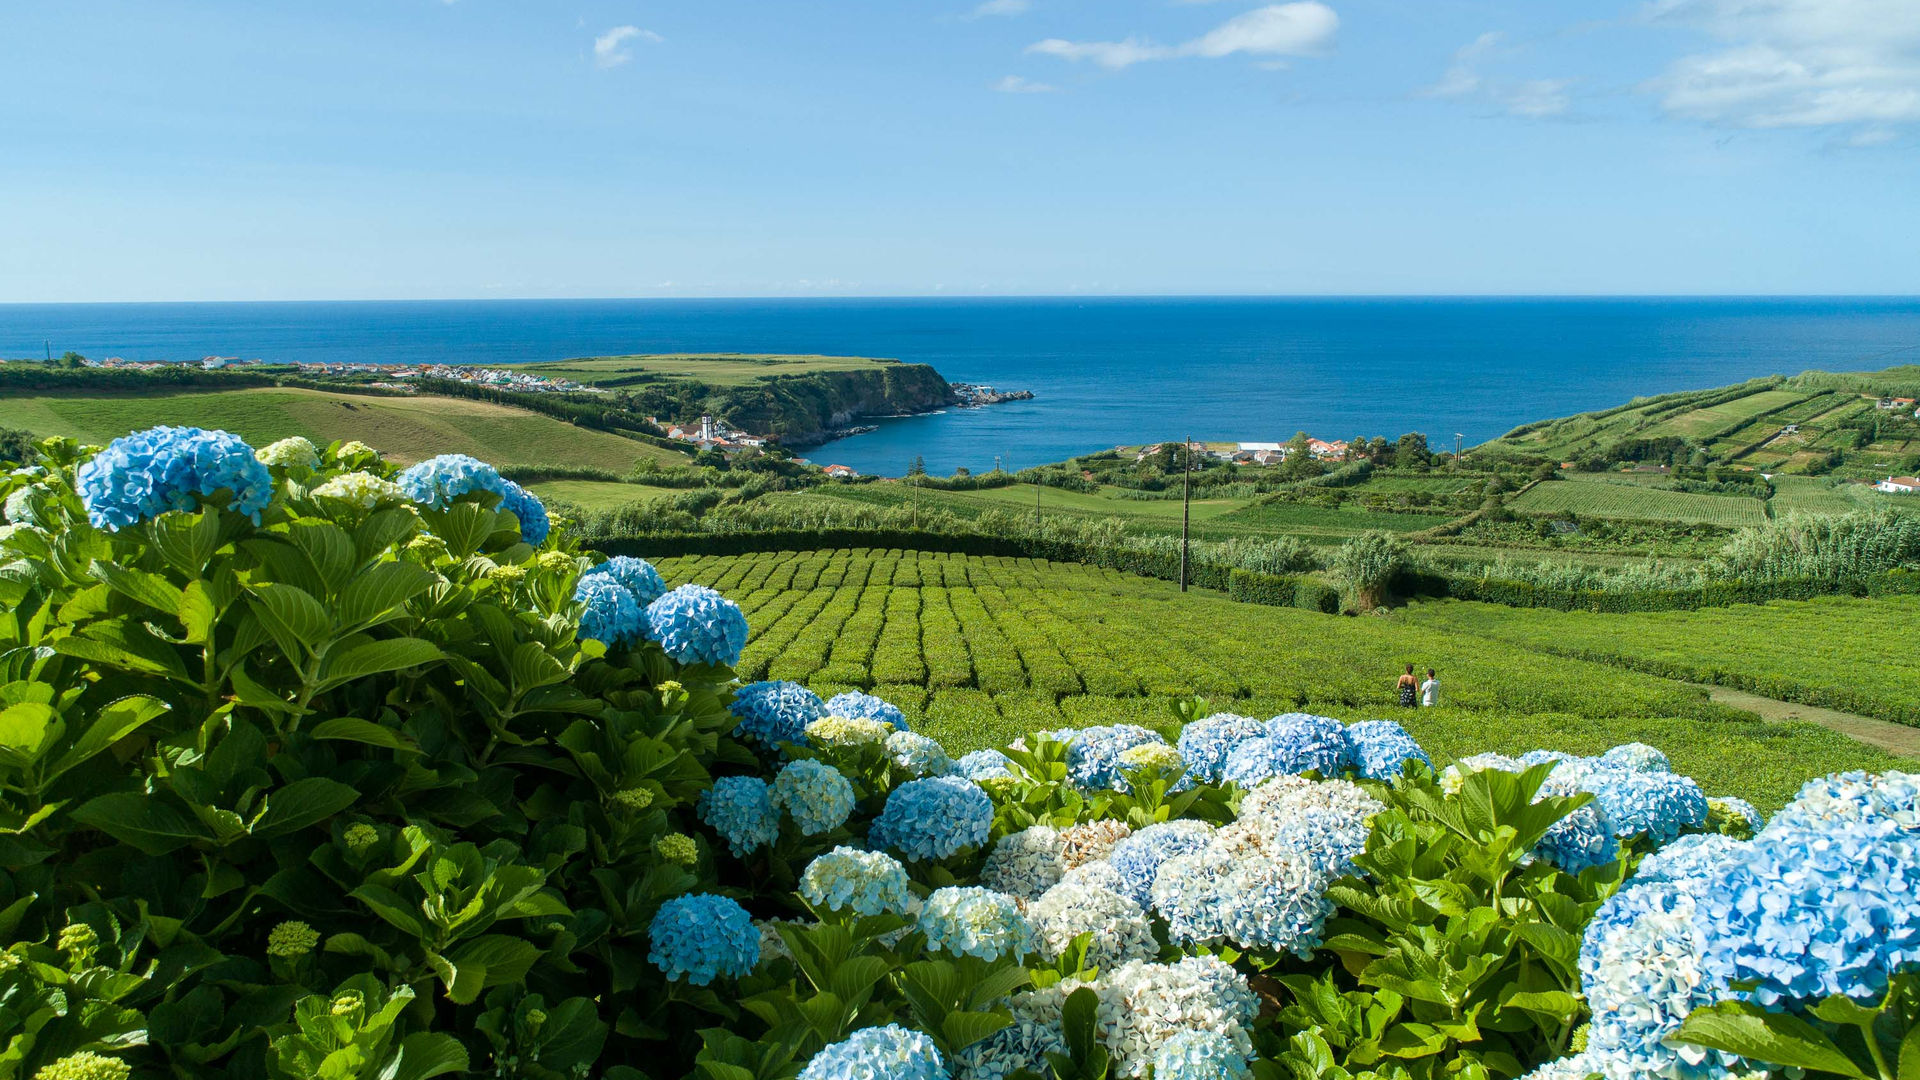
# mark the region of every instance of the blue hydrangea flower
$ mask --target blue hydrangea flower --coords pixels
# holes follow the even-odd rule
[[[1269,950],[1309,958],[1322,941],[1325,922],[1335,909],[1324,893],[1331,880],[1314,861],[1295,851],[1273,856],[1238,852],[1225,845],[1210,845],[1201,851],[1171,858],[1159,867],[1150,894],[1153,908],[1167,920],[1171,938],[1180,943],[1210,943],[1226,940],[1241,948]]]
[[[1186,725],[1178,737],[1177,748],[1188,764],[1189,776],[1199,783],[1215,784],[1220,782],[1227,757],[1237,745],[1249,739],[1264,737],[1265,725],[1256,719],[1229,713],[1218,713]]]
[[[740,721],[732,733],[737,737],[752,736],[766,743],[805,743],[805,725],[825,715],[823,701],[803,685],[788,681],[763,681],[745,685],[736,690],[730,710]]]
[[[779,838],[779,819],[769,785],[761,778],[745,776],[727,776],[715,781],[712,788],[698,796],[697,809],[701,819],[721,834],[736,857],[743,857],[757,849],[771,844]]]
[[[1891,972],[1920,962],[1920,919],[1914,918],[1915,898],[1920,896],[1920,777],[1891,771],[1877,778],[1856,772],[1813,782],[1751,842],[1750,856],[1710,882],[1701,897],[1695,922],[1713,944],[1704,957],[1707,971],[1720,983],[1752,984],[1754,998],[1767,1007],[1779,1002],[1816,1000],[1836,993],[1867,1001],[1884,993]]]
[[[645,607],[661,597],[667,591],[664,581],[654,566],[646,560],[628,556],[614,556],[606,561],[585,571],[581,577],[604,575],[612,578],[631,592],[640,606]]]
[[[1190,1030],[1176,1033],[1159,1047],[1153,1058],[1153,1075],[1156,1080],[1240,1080],[1252,1076],[1246,1058],[1232,1040],[1222,1032]]]
[[[1400,775],[1407,760],[1416,760],[1431,770],[1432,759],[1398,723],[1388,720],[1369,720],[1352,724],[1346,731],[1352,754],[1352,763],[1361,777],[1377,780],[1387,780]]]
[[[937,888],[927,899],[919,914],[918,928],[926,937],[930,948],[957,956],[974,956],[989,962],[1005,955],[1019,959],[1034,950],[1034,930],[1012,897],[981,886]]]
[[[948,773],[952,769],[953,761],[939,742],[927,736],[907,731],[895,731],[886,739],[886,749],[895,767],[916,777]]]
[[[810,905],[832,911],[851,910],[859,915],[873,916],[885,913],[907,914],[915,903],[906,871],[898,861],[883,853],[862,851],[848,846],[839,846],[809,863],[801,878],[799,892]]]
[[[1628,888],[1663,882],[1705,882],[1722,879],[1751,856],[1751,844],[1724,835],[1705,833],[1683,836],[1643,859],[1623,887]]]
[[[825,715],[862,719],[872,719],[890,725],[899,730],[910,730],[904,711],[878,697],[858,691],[849,691],[836,695],[825,703]]]
[[[1013,779],[1014,775],[1011,769],[1011,762],[1004,753],[993,749],[985,749],[968,753],[954,763],[953,770],[955,774],[974,781],[993,779]]]
[[[646,631],[645,612],[635,601],[631,593],[609,577],[601,576],[592,577],[582,576],[576,584],[573,596],[574,602],[584,606],[579,618],[579,636],[614,646],[632,644],[644,639]]]
[[[484,492],[505,498],[505,481],[493,467],[468,455],[460,454],[444,454],[418,463],[402,471],[395,480],[413,501],[433,509],[443,509],[463,496],[475,492]]]
[[[1689,778],[1670,773],[1637,771],[1609,767],[1591,766],[1578,773],[1580,785],[1595,795],[1617,836],[1624,838],[1644,834],[1657,846],[1677,838],[1686,829],[1704,826],[1708,816],[1707,800],[1697,784]]]
[[[1212,827],[1203,822],[1192,820],[1175,820],[1150,825],[1120,841],[1114,848],[1108,860],[1119,873],[1125,886],[1124,893],[1144,908],[1151,902],[1151,888],[1162,864],[1172,857],[1196,852],[1205,847],[1213,832]]]
[[[1164,737],[1139,725],[1123,725],[1085,727],[1073,733],[1067,758],[1069,780],[1080,790],[1112,790],[1124,793],[1131,791],[1120,757],[1123,752],[1136,746],[1152,743],[1165,744]]]
[[[870,839],[876,845],[899,851],[910,860],[941,859],[971,847],[983,846],[989,838],[994,810],[992,800],[973,782],[953,775],[910,781],[891,791],[881,815],[871,824]]]
[[[688,894],[665,902],[656,914],[649,927],[650,946],[649,961],[673,980],[683,979],[694,986],[706,986],[719,976],[738,977],[751,973],[760,958],[760,935],[748,912],[732,899],[712,894]]]
[[[833,766],[817,760],[802,760],[789,763],[777,774],[772,786],[771,803],[792,817],[803,835],[816,835],[836,829],[846,822],[854,807],[856,796],[850,781]]]
[[[199,496],[211,496],[223,489],[231,494],[226,508],[249,516],[256,524],[273,495],[273,480],[266,466],[256,459],[253,448],[232,433],[189,427],[159,426],[116,439],[77,469],[76,485],[91,522],[100,529],[115,530],[143,522],[169,510],[194,510]]]
[[[736,665],[747,641],[749,630],[747,621],[738,606],[714,590],[703,586],[689,584],[677,587],[654,601],[646,608],[648,636],[659,643],[670,657],[682,664],[703,663],[724,666]]]
[[[1550,762],[1560,765],[1580,766],[1586,760],[1574,755],[1563,752],[1543,749],[1536,749],[1525,753],[1518,759],[1518,763],[1523,769]],[[1556,772],[1564,774],[1570,770],[1557,768]],[[1495,757],[1498,755],[1482,755],[1486,757]],[[1522,771],[1517,769],[1511,771]]]
[[[857,1031],[846,1040],[828,1046],[811,1058],[798,1080],[950,1080],[950,1075],[932,1039],[920,1032],[891,1024]]]
[[[1665,754],[1656,748],[1643,743],[1634,742],[1613,747],[1597,759],[1598,764],[1608,767],[1645,772],[1671,772],[1671,765]]]
[[[1612,863],[1618,859],[1620,846],[1611,822],[1597,799],[1591,799],[1552,825],[1535,846],[1533,853],[1571,874],[1578,874],[1591,867]],[[1574,776],[1560,776],[1557,769],[1543,784],[1536,797],[1569,797],[1582,793]]]
[[[1665,1041],[1692,1010],[1720,999],[1723,987],[1702,966],[1706,942],[1693,924],[1695,893],[1680,883],[1662,882],[1625,890],[1608,899],[1586,930],[1580,956],[1582,986],[1593,1014],[1586,1054],[1606,1075],[1626,1077],[1669,1077],[1678,1080],[1713,1080],[1725,1076],[1734,1059],[1704,1048]]]
[[[545,542],[550,532],[551,525],[548,513],[542,501],[535,495],[514,481],[502,479],[503,497],[499,508],[514,514],[519,523],[522,539],[529,544],[537,546]]]
[[[1345,725],[1336,719],[1304,713],[1288,713],[1273,718],[1267,725],[1267,736],[1281,744],[1296,766],[1288,771],[1298,774],[1312,769],[1325,777],[1338,776],[1351,761],[1352,749]]]

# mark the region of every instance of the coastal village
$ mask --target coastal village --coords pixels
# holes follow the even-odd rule
[[[1196,455],[1206,455],[1220,461],[1237,464],[1274,465],[1284,462],[1292,451],[1287,443],[1277,442],[1246,441],[1227,443],[1194,441],[1187,444],[1188,451]],[[1309,436],[1307,444],[1308,453],[1317,461],[1338,462],[1349,460],[1351,445],[1345,440],[1329,441]],[[1135,453],[1135,460],[1140,461],[1162,452],[1166,444],[1156,443],[1139,448]]]

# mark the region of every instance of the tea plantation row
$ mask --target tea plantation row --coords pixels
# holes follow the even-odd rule
[[[1396,714],[1391,683],[1406,662],[1441,670],[1446,707],[1414,713],[1405,723],[1437,755],[1524,750],[1548,741],[1591,752],[1625,741],[1655,741],[1700,781],[1771,807],[1781,804],[1810,773],[1888,766],[1888,757],[1812,725],[1764,725],[1706,699],[1703,691],[1662,678],[1545,654],[1529,643],[1395,619],[1347,619],[1237,603],[1203,591],[1182,595],[1169,584],[1079,565],[922,552],[844,550],[662,560],[668,582],[703,581],[738,599],[755,631],[738,668],[744,678],[795,679],[826,695],[848,688],[871,689],[897,704],[956,752],[1003,744],[1035,729],[1124,722],[1169,728],[1168,697],[1198,693],[1236,712],[1269,715],[1301,708],[1349,719]]]

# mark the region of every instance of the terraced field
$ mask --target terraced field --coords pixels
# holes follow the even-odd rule
[[[1350,719],[1398,714],[1436,755],[1551,746],[1588,753],[1631,739],[1655,742],[1701,781],[1777,806],[1809,775],[1838,768],[1886,767],[1887,757],[1811,724],[1763,725],[1707,700],[1703,691],[1667,679],[1552,655],[1490,636],[1393,619],[1351,619],[1232,602],[1215,594],[1178,592],[1172,585],[1079,565],[915,552],[846,550],[662,560],[661,569],[671,583],[695,581],[717,587],[741,604],[755,630],[739,667],[744,677],[800,680],[822,693],[867,687],[903,706],[929,731],[957,751],[992,745],[1041,727],[1127,721],[1169,727],[1169,698],[1200,693],[1220,708],[1264,716],[1301,708]],[[1392,679],[1409,662],[1441,670],[1449,707],[1402,714],[1392,706]]]
[[[636,503],[644,503],[672,497],[674,490],[614,481],[580,480],[551,480],[531,484],[530,489],[544,500],[557,500],[573,504],[587,510],[611,509]]]
[[[1764,524],[1767,519],[1765,504],[1758,499],[1658,490],[1638,485],[1589,481],[1563,481],[1537,484],[1508,504],[1517,513],[1541,515],[1570,512],[1583,517],[1703,524],[1733,528]]]
[[[1687,411],[1648,427],[1642,434],[1646,436],[1677,435],[1695,438],[1711,436],[1741,422],[1800,403],[1813,395],[1793,390],[1770,390],[1748,395],[1726,403]]]

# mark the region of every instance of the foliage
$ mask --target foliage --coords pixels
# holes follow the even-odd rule
[[[1369,610],[1379,606],[1385,601],[1387,588],[1406,561],[1407,553],[1404,544],[1386,533],[1371,532],[1344,543],[1334,557],[1329,568],[1334,578],[1341,583],[1353,605],[1360,610]]]
[[[690,811],[736,720],[725,711],[728,668],[676,665],[650,640],[614,651],[579,636],[572,581],[589,563],[558,533],[537,549],[491,491],[474,490],[433,507],[319,494],[351,470],[395,476],[372,452],[335,444],[317,468],[288,465],[249,513],[228,509],[229,487],[108,531],[90,525],[74,476],[87,454],[59,440],[44,445],[45,474],[7,478],[6,495],[26,490],[33,523],[14,523],[0,539],[1,808],[8,956],[12,1064],[21,1076],[83,1050],[121,1057],[143,1075],[430,1077],[473,1067],[563,1077],[611,1052],[626,1060],[693,1055],[664,976],[647,961],[646,928],[660,904],[702,879],[705,847],[688,863],[661,857],[655,841],[700,829]]]

